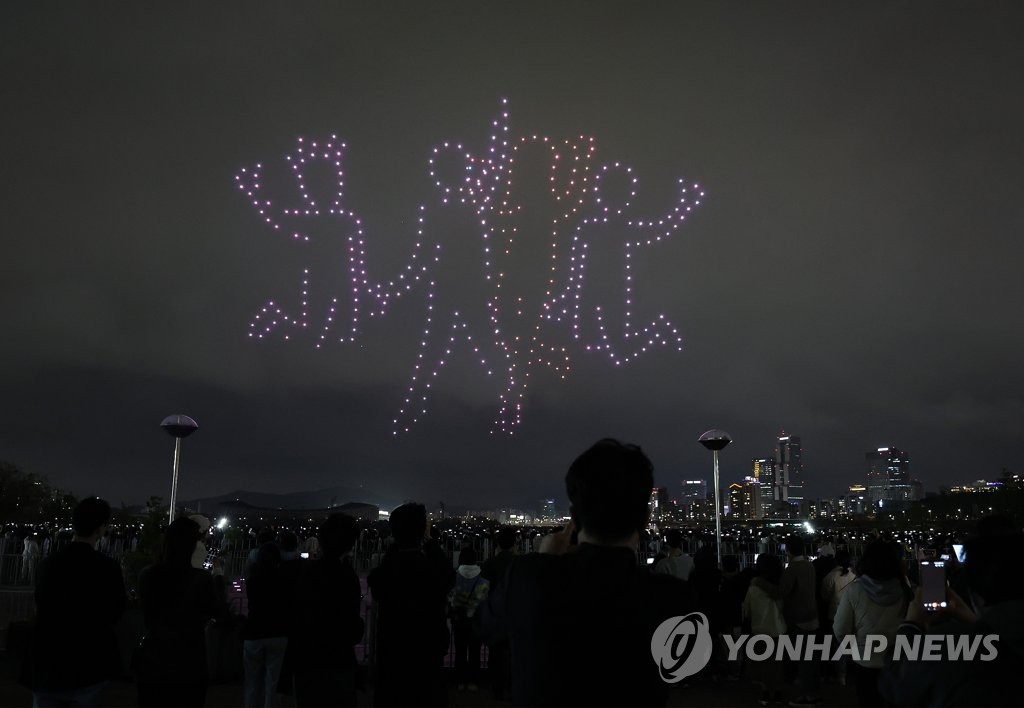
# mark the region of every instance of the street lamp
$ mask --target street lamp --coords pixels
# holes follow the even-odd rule
[[[717,557],[719,567],[721,567],[722,560],[721,547],[721,518],[720,485],[718,455],[719,450],[725,448],[731,441],[731,437],[724,431],[717,429],[712,429],[702,434],[698,440],[705,448],[713,451],[715,512]]]
[[[175,438],[175,445],[173,463],[173,470],[169,514],[169,524],[173,522],[176,502],[179,465],[181,439],[190,435],[198,428],[197,422],[187,415],[178,414],[167,417],[161,422],[161,426],[167,433]]]

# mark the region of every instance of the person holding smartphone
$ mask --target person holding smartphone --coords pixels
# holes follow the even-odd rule
[[[943,660],[927,661],[904,658],[889,661],[879,681],[880,691],[888,703],[895,706],[946,705],[999,706],[1019,703],[1020,668],[1024,663],[1024,569],[1018,559],[1024,538],[1017,525],[1007,517],[991,516],[979,521],[976,534],[966,543],[967,560],[966,567],[969,600],[948,587],[946,593],[946,607],[934,612],[926,611],[924,589],[919,587],[898,630],[911,644],[915,639],[923,644],[928,634],[944,635],[960,646],[974,644],[978,647],[973,660],[952,660],[946,654],[949,640],[939,643]]]
[[[670,686],[661,676],[658,664],[651,660],[651,642],[656,628],[670,618],[681,618],[696,608],[687,583],[673,576],[652,572],[636,558],[640,531],[648,525],[650,489],[654,486],[653,465],[639,447],[608,438],[596,442],[570,465],[564,478],[572,520],[562,531],[546,535],[539,553],[520,557],[510,567],[502,583],[490,592],[477,614],[485,641],[508,640],[511,653],[512,704],[519,705],[585,706],[666,705]],[[579,544],[571,544],[574,531]]]

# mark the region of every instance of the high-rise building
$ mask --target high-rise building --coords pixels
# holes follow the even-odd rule
[[[905,452],[893,447],[881,447],[865,454],[868,469],[867,476],[867,489],[869,501],[873,508],[896,505],[906,505],[915,498],[915,487],[909,475],[909,459]]]
[[[774,509],[774,490],[776,471],[775,460],[766,458],[752,460],[752,476],[758,483],[760,487],[760,517],[771,517]]]
[[[707,498],[707,484],[706,480],[701,479],[697,480],[683,480],[681,484],[681,493],[678,506],[678,513],[685,518],[694,519],[698,517]]]
[[[703,479],[698,480],[684,480],[681,484],[681,494],[680,498],[682,501],[691,500],[707,500],[707,482]]]
[[[849,486],[848,490],[848,494],[841,498],[841,506],[840,511],[841,515],[848,517],[866,513],[869,509],[870,505],[868,499],[866,486],[862,484],[854,484]]]
[[[729,509],[729,516],[733,518],[748,519],[760,518],[762,514],[761,492],[760,483],[753,477],[749,476],[744,478],[742,482],[731,484],[728,489]]]
[[[656,487],[652,489],[649,505],[649,523],[656,525],[662,523],[670,509],[670,505],[667,488],[663,487]]]
[[[542,520],[551,521],[555,520],[556,516],[555,501],[556,500],[548,498],[540,500],[540,517]]]
[[[728,511],[724,513],[731,518],[747,518],[748,511],[744,497],[744,486],[735,482],[729,485],[727,492]]]
[[[802,464],[801,442],[799,437],[784,434],[778,437],[775,458],[776,469],[774,489],[774,501],[798,505],[804,498],[804,478]]]

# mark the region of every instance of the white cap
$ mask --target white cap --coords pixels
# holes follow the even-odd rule
[[[199,514],[195,514],[188,517],[199,525],[201,534],[206,534],[211,527],[211,521],[206,517]]]

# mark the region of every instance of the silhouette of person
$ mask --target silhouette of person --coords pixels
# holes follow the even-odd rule
[[[444,657],[450,647],[446,611],[448,594],[454,583],[454,574],[447,555],[430,535],[425,508],[420,504],[410,503],[398,507],[391,513],[390,522],[394,542],[367,580],[378,610],[376,641],[376,676],[374,688],[374,704],[378,706],[447,705],[447,694],[442,673]]]
[[[40,566],[35,592],[36,620],[31,642],[28,675],[36,706],[76,705],[81,706],[102,705],[102,693],[118,664],[118,649],[114,626],[126,607],[127,599],[121,572],[118,563],[95,550],[96,543],[106,533],[111,513],[110,505],[104,500],[93,497],[84,499],[73,510],[74,536],[71,543],[66,544],[45,559]]]
[[[951,588],[947,589],[948,608],[930,614],[925,611],[920,587],[908,607],[904,620],[897,633],[911,645],[915,639],[923,645],[931,634],[951,636],[957,646],[976,646],[975,660],[952,660],[948,640],[938,642],[940,660],[888,659],[877,687],[890,706],[952,706],[956,705],[995,706],[1015,703],[1020,683],[1019,674],[1024,658],[1024,572],[1018,558],[1024,539],[1019,526],[1007,517],[995,515],[982,519],[966,544],[966,570],[970,599],[962,597]],[[990,642],[995,654],[987,653],[983,639],[997,635],[999,640]]]
[[[787,627],[783,615],[783,600],[779,584],[784,570],[782,560],[774,554],[761,553],[755,563],[756,575],[751,581],[742,603],[742,614],[751,635],[764,635],[777,639],[786,633]],[[767,706],[773,703],[781,705],[783,698],[782,690],[784,671],[780,660],[771,655],[765,661],[749,662],[747,672],[748,678],[759,684],[763,690],[759,705]]]
[[[282,569],[281,555],[276,545],[271,543],[260,547],[256,559],[247,569],[245,587],[248,603],[248,613],[246,622],[243,655],[245,682],[245,708],[259,708],[277,705],[275,698],[288,640],[290,607],[293,599],[293,588],[289,587]]]
[[[682,550],[682,534],[678,529],[672,529],[666,535],[667,543],[669,547],[669,553],[663,558],[654,564],[654,572],[670,574],[687,581],[694,567],[694,560]]]
[[[165,531],[162,555],[159,562],[144,569],[139,577],[139,592],[145,627],[145,634],[136,658],[139,706],[200,706],[204,704],[208,681],[208,669],[205,635],[206,625],[214,618],[227,619],[227,607],[222,596],[218,594],[210,574],[191,565],[192,556],[200,537],[200,526],[190,518],[178,518]]]
[[[319,555],[315,561],[305,561],[295,589],[295,615],[293,627],[289,635],[286,661],[292,676],[296,706],[356,706],[356,659],[353,646],[362,638],[364,626],[360,611],[362,595],[359,580],[348,556],[358,536],[354,519],[346,514],[333,513],[325,520],[318,531]]]
[[[878,688],[878,682],[884,663],[884,657],[880,651],[869,653],[866,649],[868,636],[881,635],[886,637],[888,646],[892,646],[901,620],[907,609],[910,592],[904,576],[900,547],[892,542],[876,540],[866,547],[858,569],[859,575],[842,593],[833,622],[833,632],[838,637],[856,633],[860,655],[851,661],[849,668],[855,682],[859,704],[863,706],[883,706],[885,702]]]
[[[793,535],[786,542],[789,563],[782,575],[780,586],[787,629],[794,642],[806,642],[819,631],[818,588],[815,568],[805,555],[806,544],[803,538]],[[820,701],[819,691],[820,679],[817,661],[802,658],[794,662],[801,694],[792,705],[817,705]]]
[[[516,533],[512,527],[502,527],[495,535],[495,541],[498,549],[495,555],[481,564],[481,574],[489,583],[492,588],[502,582],[516,556],[514,552]],[[497,640],[488,645],[488,673],[494,698],[501,701],[505,698],[510,678],[510,658],[508,642],[504,640]]]
[[[490,584],[482,575],[480,566],[476,562],[476,553],[472,547],[467,547],[460,550],[455,586],[451,592],[450,605],[453,639],[455,651],[455,673],[459,688],[467,688],[471,691],[477,691],[479,679],[481,642],[473,625],[473,617],[478,606],[488,593]]]
[[[639,532],[648,523],[650,490],[653,486],[653,465],[639,447],[604,438],[579,456],[570,467],[565,477],[572,521],[561,531],[544,537],[540,553],[519,557],[510,567],[502,584],[490,593],[480,612],[484,639],[508,638],[512,655],[512,702],[517,705],[665,705],[670,685],[661,679],[659,666],[651,657],[651,643],[655,630],[668,618],[684,615],[694,607],[684,582],[672,576],[652,573],[636,561]],[[578,529],[579,544],[575,552],[568,552],[573,534]]]

